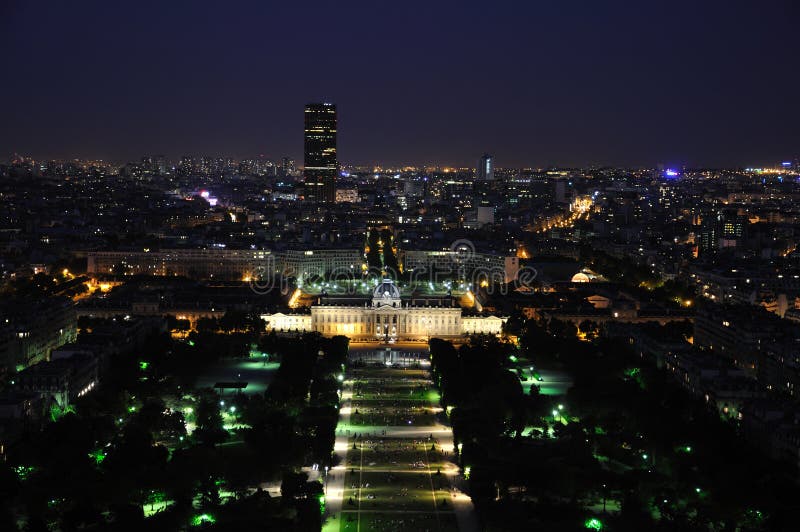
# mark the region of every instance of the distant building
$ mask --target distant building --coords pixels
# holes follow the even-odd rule
[[[281,173],[281,177],[285,177],[294,175],[295,171],[295,165],[293,160],[287,157],[282,157]]]
[[[308,104],[305,108],[304,153],[304,172],[305,200],[312,202],[334,203],[336,191],[335,186],[338,165],[336,147],[337,117],[335,105],[328,103]]]
[[[301,279],[312,277],[322,277],[332,274],[339,276],[346,275],[361,275],[363,260],[363,252],[359,249],[323,249],[321,250],[287,250],[281,254],[282,259],[280,273],[284,275]]]
[[[494,171],[493,156],[489,154],[484,154],[481,158],[478,165],[477,172],[477,176],[478,180],[494,180]]]
[[[324,249],[286,250],[278,253],[268,250],[238,250],[213,248],[209,249],[167,249],[148,251],[94,251],[87,253],[87,272],[91,274],[100,273],[114,273],[120,275],[182,276],[194,279],[247,280],[276,274],[300,278],[326,275],[330,273],[361,272],[363,260],[363,251],[359,249]]]
[[[0,308],[0,315],[8,317],[0,321],[0,372],[18,370],[48,359],[52,351],[67,343],[75,341],[77,334],[77,317],[74,305],[68,298],[52,298],[47,300],[13,304],[13,308]]]
[[[195,279],[208,279],[212,278],[234,280],[246,280],[255,276],[271,273],[277,265],[271,250],[232,250],[221,248],[209,249],[163,249],[159,251],[95,251],[87,253],[87,273],[111,273],[119,275],[138,275],[183,276]]]
[[[737,366],[748,371],[751,375],[755,375],[759,361],[762,357],[762,351],[770,339],[778,335],[778,328],[782,324],[780,319],[766,312],[756,312],[750,306],[725,306],[708,304],[698,307],[695,319],[694,345],[717,354],[730,360]]]
[[[99,383],[99,368],[97,359],[91,356],[82,354],[76,354],[67,358],[61,358],[52,361],[39,363],[24,370],[16,376],[15,390],[37,394],[45,400],[54,400],[62,409],[76,400],[90,391]]]
[[[478,225],[481,226],[488,224],[493,224],[495,220],[494,219],[495,208],[492,206],[478,206],[476,209],[476,216]]]
[[[348,188],[346,189],[336,189],[336,194],[335,199],[336,203],[358,203],[359,199],[358,190],[354,188]]]
[[[568,188],[568,182],[564,179],[556,179],[554,183],[554,198],[556,203],[566,204],[570,202],[570,196]]]
[[[422,272],[437,272],[441,275],[451,274],[456,277],[476,279],[481,276],[496,282],[507,283],[516,280],[520,269],[519,260],[516,256],[504,256],[466,251],[458,251],[457,250],[407,250],[402,252],[402,260],[405,271]]]

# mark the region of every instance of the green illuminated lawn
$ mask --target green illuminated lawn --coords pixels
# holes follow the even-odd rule
[[[388,406],[376,407],[372,405],[368,406],[361,402],[354,401],[350,419],[350,424],[354,426],[376,426],[380,425],[391,426],[405,425],[416,426],[428,426],[435,424],[435,417],[431,411],[421,406]]]
[[[212,365],[198,377],[195,388],[211,388],[218,382],[247,382],[247,387],[242,391],[247,394],[263,393],[271,382],[280,364],[276,362],[268,362],[264,360],[244,359],[227,359]]]
[[[373,439],[368,441],[375,443],[367,443],[362,446],[357,444],[358,450],[352,450],[352,440],[351,444],[351,468],[358,472],[358,465],[362,467],[363,471],[389,469],[427,472],[428,468],[434,475],[438,469],[444,472],[446,463],[438,445],[436,451],[431,451],[432,443],[424,439],[420,440],[404,439],[390,439]],[[354,462],[353,458],[359,460]]]
[[[449,532],[456,532],[458,528],[455,517],[452,513],[396,513],[362,512],[359,524],[356,513],[345,513],[343,517],[340,530],[349,532],[358,530],[365,532],[434,531]]]
[[[456,469],[443,453],[439,444],[423,436],[417,439],[393,437],[387,436],[364,437],[348,441],[347,467],[344,480],[343,509],[338,525],[340,531],[399,531],[403,530],[454,531],[458,530],[453,509],[450,475]],[[410,427],[433,427],[436,423],[436,414],[432,407],[438,407],[439,393],[434,389],[427,370],[409,370],[385,368],[376,366],[356,369],[348,376],[354,380],[354,391],[351,403],[350,425],[355,428],[367,425],[381,434],[381,427],[405,426]]]

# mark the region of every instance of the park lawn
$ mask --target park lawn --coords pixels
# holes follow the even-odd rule
[[[452,463],[446,460],[438,444],[424,436],[415,438],[379,436],[384,427],[391,433],[396,427],[437,427],[437,416],[431,408],[438,405],[439,397],[427,370],[386,368],[379,366],[351,369],[354,386],[349,405],[351,409],[349,425],[353,427],[368,427],[370,435],[348,440],[348,466],[345,472],[343,499],[343,511],[339,522],[340,530],[381,531],[403,530],[426,531],[458,531],[453,508],[450,478],[445,473],[453,469]]]
[[[413,451],[400,451],[390,454],[377,451],[369,451],[365,449],[363,455],[363,471],[380,470],[392,470],[422,472],[428,472],[428,468],[435,477],[437,469],[444,472],[446,463],[442,458],[441,453],[437,452],[433,453],[429,451],[427,458],[421,449]],[[357,473],[358,467],[351,468]]]
[[[345,513],[342,521],[340,531],[345,532],[355,531],[357,527],[363,532],[399,532],[403,531],[428,532],[458,532],[458,527],[454,514],[445,512],[433,513],[393,513],[365,512],[361,511],[360,523],[358,523],[358,513]]]
[[[362,390],[353,394],[353,400],[372,402],[370,401],[408,401],[431,402],[431,394],[428,385],[416,388],[410,387],[397,387],[393,390],[383,392],[379,394],[374,392],[367,392]]]
[[[393,410],[385,409],[381,412],[364,413],[361,409],[358,414],[352,413],[350,419],[350,424],[354,426],[431,426],[435,424],[436,420],[435,416],[431,413],[423,410],[411,411],[401,409]]]
[[[426,469],[415,472],[372,472],[364,471],[361,475],[357,473],[345,477],[344,510],[358,510],[359,477],[365,487],[361,488],[361,510],[384,511],[434,511],[433,493],[431,489],[431,482],[435,490],[437,504],[440,511],[450,511],[452,507],[448,479],[443,475],[429,476]]]
[[[350,405],[353,410],[363,408],[405,408],[410,409],[431,408],[424,395],[420,394],[420,398],[405,396],[400,396],[396,398],[389,398],[383,397],[372,399],[361,397],[352,399]]]

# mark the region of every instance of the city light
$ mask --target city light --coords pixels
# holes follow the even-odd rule
[[[598,519],[593,517],[588,519],[584,522],[584,528],[598,531],[603,530],[604,527],[602,522]]]
[[[796,420],[800,383],[800,160],[797,153],[796,20],[757,1],[726,6],[725,23],[682,24],[677,39],[673,21],[719,21],[719,9],[704,2],[672,7],[668,20],[651,4],[581,11],[582,24],[568,24],[570,6],[517,2],[484,18],[432,2],[423,12],[398,3],[386,17],[374,10],[319,9],[217,6],[211,17],[215,34],[193,31],[210,19],[206,10],[109,7],[105,25],[80,1],[51,13],[37,2],[4,15],[5,72],[4,156],[0,160],[0,458],[11,476],[4,507],[11,524],[101,530],[132,516],[157,529],[413,530],[456,528],[570,530],[764,529],[789,523],[800,488],[791,481],[800,451]],[[143,21],[155,21],[187,55],[141,45]],[[673,73],[688,49],[693,62],[679,84],[653,81],[638,71]],[[531,34],[531,20],[559,35],[545,51]],[[740,48],[771,76],[765,82],[743,72]],[[631,27],[647,30],[620,54],[616,35]],[[329,93],[342,101],[299,101],[302,95]],[[544,53],[548,68],[523,67]],[[379,43],[361,30],[381,27]]]

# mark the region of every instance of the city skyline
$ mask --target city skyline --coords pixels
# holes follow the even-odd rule
[[[573,10],[555,6],[515,6],[513,10],[489,9],[475,4],[375,12],[352,6],[325,7],[304,12],[284,6],[221,10],[198,2],[190,12],[175,6],[137,5],[136,10],[97,4],[3,7],[0,39],[11,77],[0,89],[0,97],[10,104],[0,136],[4,157],[16,152],[40,158],[98,158],[123,162],[154,152],[177,158],[184,154],[225,154],[240,158],[260,154],[301,160],[302,146],[297,117],[308,101],[335,101],[341,112],[339,158],[356,165],[433,165],[472,167],[479,153],[491,152],[501,167],[588,166],[646,166],[741,167],[797,158],[798,134],[792,125],[800,117],[791,92],[799,74],[785,67],[792,62],[791,28],[798,8],[788,1],[774,1],[756,6],[713,2],[626,7],[616,3]],[[325,37],[330,46],[323,50],[301,38],[305,30]]]
[[[532,2],[256,2],[52,1],[0,3],[1,102],[5,103],[0,138],[0,530],[382,532],[652,531],[765,532],[795,530],[800,476],[800,148],[796,30],[800,6],[797,0],[696,0]]]

